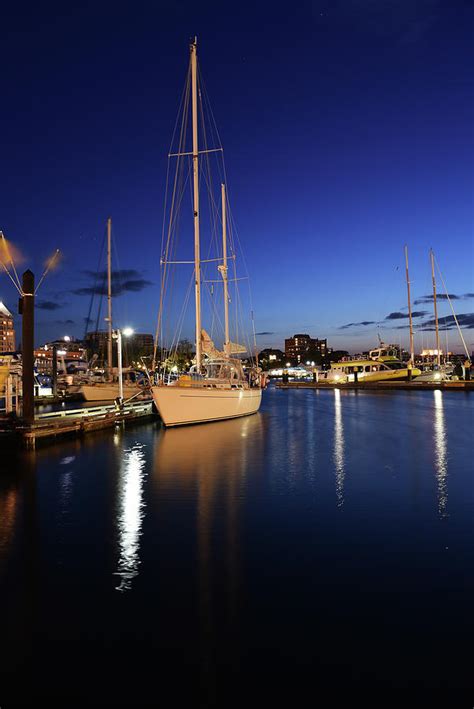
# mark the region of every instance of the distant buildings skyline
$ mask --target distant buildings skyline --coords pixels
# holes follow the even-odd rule
[[[292,337],[285,339],[285,356],[289,361],[294,361],[298,364],[307,360],[312,360],[315,358],[324,358],[327,353],[327,338],[323,339],[313,338],[306,334],[296,334]]]

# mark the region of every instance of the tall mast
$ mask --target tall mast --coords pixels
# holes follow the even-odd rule
[[[223,250],[223,264],[219,268],[223,279],[224,293],[224,317],[225,329],[224,350],[226,355],[230,356],[229,322],[228,281],[227,252],[226,204],[226,192],[225,185],[221,183],[222,211],[222,228]]]
[[[108,307],[107,316],[108,329],[107,346],[107,376],[109,380],[112,380],[112,369],[113,365],[112,346],[112,281],[111,262],[112,258],[111,253],[111,218],[109,217],[107,221],[107,281],[108,285],[107,290],[107,303]]]
[[[198,152],[198,126],[197,121],[198,117],[197,94],[197,38],[190,44],[191,62],[192,98],[192,119],[193,141],[193,181],[194,203],[194,246],[195,280],[196,342],[196,368],[199,373],[202,359],[201,346],[201,302],[200,287],[201,283],[200,266],[200,234],[199,211],[199,175]]]
[[[407,287],[408,305],[409,323],[410,341],[410,360],[414,366],[414,343],[413,332],[412,313],[411,306],[410,285],[408,265],[408,252],[407,245],[405,245],[406,278]]]
[[[441,363],[440,348],[439,335],[438,318],[437,309],[436,286],[434,266],[434,258],[433,251],[434,250],[430,249],[430,255],[432,276],[433,292],[434,313],[435,317],[436,344],[437,354],[437,363],[439,367]]]

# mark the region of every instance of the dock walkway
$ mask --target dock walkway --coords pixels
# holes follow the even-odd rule
[[[323,389],[360,390],[370,390],[374,391],[388,390],[392,391],[407,390],[415,391],[439,389],[453,391],[474,391],[474,381],[453,381],[431,382],[417,382],[415,380],[411,382],[406,381],[378,382],[339,383],[298,381],[290,382],[277,382],[276,387],[280,389],[297,389],[301,388],[310,389]]]
[[[34,448],[37,439],[54,439],[58,436],[70,434],[80,435],[124,423],[138,421],[154,416],[153,403],[152,399],[125,403],[122,408],[114,404],[75,409],[65,409],[36,415],[34,424],[27,424],[20,419],[6,418],[0,421],[0,433],[14,437],[19,440],[28,448]]]

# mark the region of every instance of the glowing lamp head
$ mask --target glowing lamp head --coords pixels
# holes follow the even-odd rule
[[[66,335],[67,336],[63,336],[65,337],[63,338],[65,342],[70,342],[71,338],[70,336]]]
[[[122,332],[123,336],[128,337],[129,337],[134,334],[134,330],[132,328],[128,327],[125,327]]]

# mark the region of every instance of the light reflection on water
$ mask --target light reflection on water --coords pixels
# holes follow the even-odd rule
[[[437,482],[438,512],[441,517],[447,517],[447,502],[448,498],[447,483],[448,472],[447,453],[447,438],[445,424],[443,401],[443,392],[440,390],[434,390],[434,434],[435,456],[435,473]]]
[[[143,488],[145,473],[145,458],[144,445],[137,443],[129,449],[125,450],[118,475],[118,504],[117,523],[119,535],[119,559],[116,574],[122,578],[115,590],[124,591],[130,590],[133,578],[137,576],[140,562],[139,555],[139,541],[145,510],[145,504],[143,498]]]
[[[344,503],[344,487],[345,471],[344,448],[344,429],[342,420],[341,399],[341,393],[339,389],[335,387],[334,392],[334,453],[333,455],[336,481],[336,489],[337,503],[338,507],[342,507]]]

